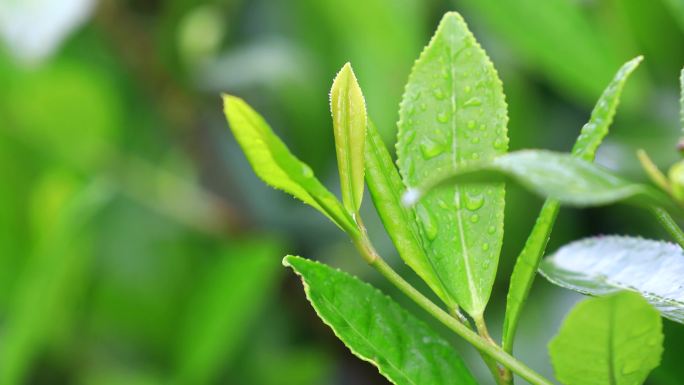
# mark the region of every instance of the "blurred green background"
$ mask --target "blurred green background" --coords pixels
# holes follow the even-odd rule
[[[642,147],[664,168],[676,160],[675,143],[678,136],[678,73],[684,63],[684,0],[167,0],[0,0],[0,384],[80,384],[84,385],[221,384],[251,385],[386,384],[371,366],[354,358],[312,312],[296,279],[280,265],[287,252],[322,260],[374,283],[423,316],[363,263],[344,236],[325,218],[291,198],[264,185],[253,174],[222,117],[221,91],[239,95],[261,112],[291,148],[334,191],[338,191],[327,90],[341,64],[351,60],[366,96],[369,111],[389,144],[393,144],[398,103],[412,63],[447,9],[461,12],[493,60],[503,80],[510,110],[511,149],[532,148],[569,149],[599,94],[622,63],[642,53],[646,60],[629,83],[612,132],[597,157],[601,164],[633,178],[644,179],[634,153]],[[537,370],[551,376],[545,345],[572,304],[580,298],[538,279],[526,310],[515,353]],[[651,218],[631,208],[620,206],[599,209],[563,211],[549,249],[589,234],[621,233],[666,238]],[[487,315],[493,335],[498,339],[509,273],[542,201],[512,186],[507,197],[505,244],[498,279]],[[683,382],[684,326],[665,321],[666,351],[662,366],[650,377],[649,384],[674,385]],[[399,261],[367,198],[363,213],[382,253],[418,286],[415,276]],[[484,385],[490,381],[471,348],[454,341]]]

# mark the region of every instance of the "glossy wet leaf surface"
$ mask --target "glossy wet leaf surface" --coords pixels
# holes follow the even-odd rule
[[[558,334],[549,344],[549,351],[556,376],[563,385],[642,385],[650,371],[659,365],[663,349],[662,321],[658,313],[638,293],[622,292],[607,297],[587,299],[577,305],[566,318]]]
[[[373,123],[369,122],[366,139],[365,154],[366,178],[375,207],[388,233],[401,257],[430,287],[441,299],[451,307],[455,306],[455,302],[448,294],[424,251],[414,211],[401,203],[401,197],[405,189],[400,176],[384,143]]]
[[[679,246],[665,242],[631,237],[611,236],[584,239],[568,244],[543,261],[540,266],[540,272],[553,283],[566,288],[590,295],[604,295],[623,290],[632,290],[640,293],[667,318],[684,324],[684,253]]]
[[[436,33],[415,64],[408,81],[401,105],[397,149],[399,168],[406,186],[417,186],[436,174],[475,161],[490,160],[506,151],[508,142],[506,134],[507,110],[501,83],[491,62],[471,34],[462,18],[457,13],[447,13],[441,21]],[[452,186],[432,193],[414,207],[420,224],[421,235],[430,260],[447,290],[469,314],[478,315],[482,313],[489,297],[496,272],[503,233],[504,187],[502,182],[475,186]]]
[[[458,355],[448,343],[421,321],[417,319],[380,291],[354,277],[320,263],[288,255],[282,262],[293,269],[302,279],[307,297],[318,314],[324,321],[356,356],[375,365],[384,376],[396,385],[451,384],[474,385],[477,384]]]
[[[276,135],[262,117],[240,98],[229,95],[224,95],[224,109],[231,129],[257,175],[265,182],[271,186],[289,193],[323,213],[339,226],[349,232],[354,232],[355,227],[351,218],[333,194],[326,189],[315,177],[311,168],[296,158]]]

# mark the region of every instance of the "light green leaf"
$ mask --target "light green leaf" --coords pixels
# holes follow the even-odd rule
[[[401,257],[430,287],[452,310],[457,303],[448,294],[425,253],[413,209],[408,208],[401,204],[401,196],[405,189],[400,176],[382,139],[374,124],[369,121],[366,137],[365,156],[366,178],[373,202],[381,219]]]
[[[511,278],[507,299],[502,342],[504,349],[512,353],[515,334],[522,308],[530,290],[535,277],[537,268],[544,253],[560,207],[560,203],[552,199],[547,199],[523,248],[517,259]],[[637,57],[622,66],[602,94],[592,112],[589,122],[582,127],[581,132],[573,148],[573,156],[589,161],[593,161],[597,150],[606,135],[612,122],[626,81],[642,60],[642,57]]]
[[[630,292],[621,292],[608,297],[588,299],[580,303],[569,313],[558,334],[549,344],[551,360],[558,380],[565,385],[642,385],[650,371],[659,365],[663,350],[662,322],[658,313],[638,294]]]
[[[622,290],[629,290],[639,292],[666,317],[684,324],[684,253],[680,247],[670,243],[631,237],[609,236],[584,239],[568,244],[543,261],[540,266],[540,273],[553,283],[566,288],[590,295],[604,295]]]
[[[459,14],[451,12],[444,16],[434,36],[415,64],[408,81],[401,105],[397,148],[399,168],[405,184],[409,186],[420,185],[437,173],[460,167],[473,160],[490,160],[506,151],[508,140],[506,135],[507,111],[502,85],[492,64],[469,30]],[[430,194],[415,207],[421,227],[421,234],[428,256],[441,280],[448,285],[446,289],[469,314],[477,318],[482,314],[490,295],[496,272],[503,234],[504,186],[502,183],[463,186],[453,185]]]
[[[467,165],[440,177],[436,178],[417,189],[409,191],[403,197],[405,203],[410,204],[420,199],[425,193],[444,185],[450,186],[456,183],[480,183],[496,181],[514,180],[538,195],[559,200],[563,204],[581,207],[604,205],[623,201],[627,203],[645,207],[662,206],[675,210],[679,210],[666,195],[650,186],[629,182],[592,163],[565,154],[542,150],[524,150],[507,154],[490,161]]]
[[[588,161],[593,161],[597,150],[599,146],[607,134],[620,100],[620,95],[629,76],[637,67],[644,58],[639,56],[624,64],[619,70],[612,81],[603,92],[598,102],[592,111],[590,121],[583,126],[580,134],[572,150],[572,155]]]
[[[355,355],[377,367],[381,373],[393,383],[398,385],[447,384],[471,385],[476,383],[461,359],[448,343],[421,321],[417,319],[380,291],[354,277],[319,263],[288,255],[283,261],[284,265],[291,267],[302,279],[307,297],[319,316],[325,322]]]
[[[256,319],[276,285],[279,275],[279,271],[276,256],[279,250],[278,243],[270,239],[262,238],[233,244],[223,250],[201,281],[201,285],[193,292],[189,305],[185,312],[188,315],[177,334],[176,370],[174,384],[206,384],[215,382],[217,374],[238,355],[240,348],[247,338],[249,329]]]
[[[365,102],[362,92],[350,64],[346,63],[335,78],[330,93],[330,100],[338,164],[343,202],[348,211],[353,213],[358,212],[362,201],[364,186],[364,151],[367,121]]]
[[[356,233],[356,227],[353,220],[333,194],[322,185],[314,175],[310,167],[296,158],[275,134],[262,117],[240,98],[230,95],[224,95],[224,110],[231,129],[257,175],[268,184],[289,193],[323,213],[341,228],[349,233]]]

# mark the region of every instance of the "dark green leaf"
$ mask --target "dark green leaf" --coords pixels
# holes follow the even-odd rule
[[[662,321],[658,313],[638,294],[630,292],[622,292],[606,297],[588,299],[580,303],[569,313],[558,334],[548,346],[553,366],[559,381],[565,385],[642,385],[650,371],[659,365],[663,349]]]
[[[289,193],[323,213],[344,230],[352,233],[357,232],[353,220],[333,194],[328,191],[318,180],[309,166],[297,159],[274,133],[262,117],[240,98],[229,95],[224,95],[224,110],[231,129],[257,175],[268,184]]]
[[[397,146],[398,164],[405,184],[409,186],[420,185],[436,173],[459,167],[473,160],[490,160],[506,151],[508,140],[506,135],[507,111],[501,83],[492,64],[469,30],[459,14],[451,12],[444,16],[434,36],[415,64],[409,79],[400,108],[399,134]],[[460,186],[454,185],[428,195],[415,209],[421,226],[421,235],[429,258],[446,289],[469,314],[478,317],[482,314],[490,295],[496,272],[503,233],[504,185],[500,183],[482,185]]]
[[[640,293],[666,317],[684,324],[684,253],[680,247],[666,242],[619,236],[591,238],[571,243],[561,248],[553,255],[541,262],[540,271],[549,281],[563,287],[590,295],[603,295],[622,290],[632,290]]]
[[[365,155],[366,178],[374,204],[385,227],[401,257],[430,287],[448,305],[452,308],[457,304],[448,294],[425,253],[413,209],[408,208],[401,204],[401,196],[405,189],[400,176],[382,139],[373,123],[369,122],[366,138]]]
[[[348,211],[354,213],[359,210],[363,196],[364,184],[364,151],[367,121],[366,109],[363,95],[351,66],[348,62],[342,68],[334,80],[330,93],[330,100],[338,164],[343,202]]]
[[[302,279],[307,297],[320,317],[335,333],[356,356],[375,365],[384,376],[396,385],[423,385],[458,384],[467,385],[476,383],[458,355],[448,343],[426,325],[414,317],[381,292],[356,278],[322,264],[293,256],[287,256],[282,263],[291,267]]]

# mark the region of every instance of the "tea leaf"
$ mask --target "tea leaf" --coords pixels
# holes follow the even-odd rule
[[[405,189],[400,176],[382,139],[374,124],[369,121],[366,137],[365,155],[366,179],[372,199],[385,228],[402,258],[430,287],[446,304],[452,308],[457,304],[448,294],[425,253],[418,228],[414,211],[401,204],[401,196]]]
[[[274,133],[262,117],[240,98],[229,95],[224,95],[224,110],[231,129],[257,175],[268,184],[275,188],[280,189],[290,194],[315,208],[324,214],[345,231],[352,233],[357,231],[353,220],[333,194],[326,189],[315,177],[310,167],[295,157],[278,137]]]
[[[333,83],[330,94],[331,113],[332,113],[337,156],[343,202],[348,211],[353,213],[359,210],[363,196],[364,184],[364,150],[367,121],[366,109],[363,95],[350,64],[346,63],[337,75]]]
[[[425,324],[409,313],[380,291],[352,276],[319,263],[293,256],[287,256],[283,261],[284,265],[291,267],[302,279],[307,297],[319,316],[324,321],[355,355],[377,367],[381,373],[393,383],[399,385],[434,384],[453,384],[474,385],[476,382],[461,359],[449,344]]]
[[[684,324],[684,253],[679,246],[661,241],[647,240],[639,238],[616,236],[609,236],[584,239],[568,244],[540,263],[540,273],[553,283],[566,288],[590,295],[604,295],[622,290],[630,290],[638,292],[667,318]]]
[[[581,207],[604,205],[623,201],[630,204],[647,207],[662,206],[675,210],[679,210],[667,196],[650,186],[629,182],[592,163],[565,154],[542,150],[525,150],[506,154],[488,162],[483,162],[464,166],[448,174],[434,179],[418,189],[407,192],[404,196],[405,203],[410,204],[420,199],[425,193],[442,186],[448,186],[458,183],[481,183],[497,181],[513,180],[541,196],[556,199],[564,204]]]
[[[658,313],[638,294],[630,292],[621,292],[608,297],[588,299],[578,304],[569,314],[562,325],[558,335],[549,343],[549,351],[554,369],[558,380],[565,385],[642,385],[650,371],[659,365],[663,350],[662,322]]]
[[[397,148],[399,168],[406,186],[420,185],[437,172],[460,167],[474,159],[489,160],[506,151],[508,140],[506,135],[507,111],[501,83],[492,64],[469,30],[459,14],[451,12],[444,16],[433,38],[417,60],[408,81],[401,105]],[[453,185],[428,195],[416,207],[422,238],[429,258],[446,289],[468,313],[475,317],[481,316],[489,298],[496,272],[503,234],[504,186],[501,182],[481,185]]]
[[[512,353],[515,333],[522,308],[531,288],[540,261],[544,253],[560,207],[560,202],[553,199],[547,199],[542,208],[531,232],[518,258],[511,276],[510,285],[507,297],[502,343],[505,350]],[[581,132],[573,148],[573,156],[593,162],[598,147],[608,133],[609,127],[613,120],[625,82],[643,58],[639,56],[623,65],[603,92],[592,112],[589,122],[582,127]]]

